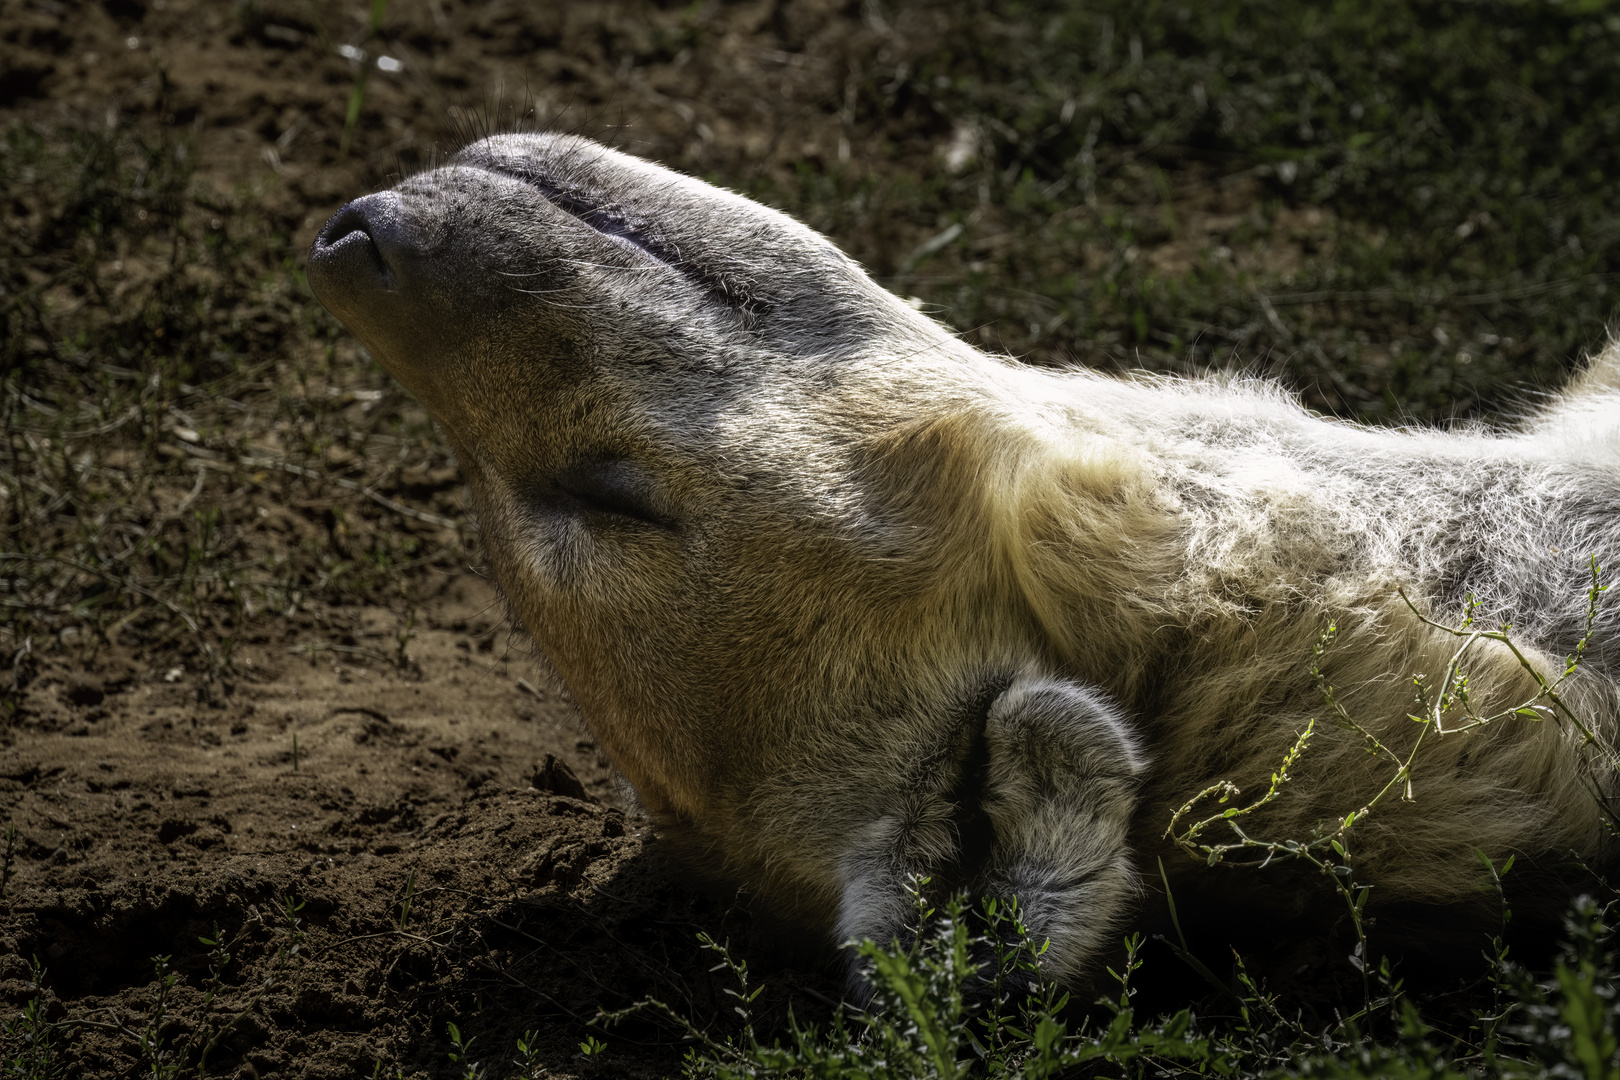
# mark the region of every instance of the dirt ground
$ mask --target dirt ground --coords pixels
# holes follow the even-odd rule
[[[668,1076],[679,1068],[678,1031],[631,1019],[591,1058],[580,1052],[595,1013],[654,994],[705,1024],[727,1007],[696,932],[730,938],[767,967],[785,954],[779,938],[721,893],[694,891],[664,862],[561,689],[548,682],[476,564],[476,545],[443,521],[466,516],[458,481],[440,460],[437,473],[388,487],[380,526],[417,537],[428,552],[410,572],[413,604],[305,602],[293,616],[253,620],[226,667],[211,669],[169,635],[145,634],[152,614],[91,635],[65,625],[51,638],[12,644],[12,695],[0,751],[0,808],[14,830],[0,890],[0,983],[8,1067],[21,1076],[461,1076],[474,1060],[495,1076]],[[380,32],[368,35],[366,10],[284,0],[223,4],[186,0],[7,0],[0,4],[0,117],[41,127],[70,122],[169,131],[194,155],[193,182],[255,205],[299,253],[334,209],[500,118],[530,108],[543,123],[611,130],[618,142],[696,172],[788,169],[787,161],[859,159],[840,100],[855,63],[901,31],[852,4],[649,5],[405,2],[389,5]],[[333,500],[258,488],[232,505],[264,527],[246,540],[263,552],[280,533],[339,543]],[[837,994],[823,958],[792,951],[783,981],[803,1003]],[[393,58],[370,73],[347,154],[341,143],[358,68],[340,47]],[[206,455],[206,442],[181,428],[165,453]],[[168,494],[165,513],[184,514],[204,484],[202,464],[194,491]],[[318,346],[282,334],[280,364]],[[705,49],[687,48],[694,20],[705,20]],[[790,991],[773,990],[765,1008],[780,1016]],[[449,1023],[473,1043],[456,1060]],[[889,249],[915,240],[871,238]]]

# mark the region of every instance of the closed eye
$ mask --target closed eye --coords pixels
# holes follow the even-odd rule
[[[643,469],[622,458],[587,462],[565,468],[557,477],[556,488],[560,501],[571,502],[587,514],[635,522],[670,530],[675,526],[656,485]]]

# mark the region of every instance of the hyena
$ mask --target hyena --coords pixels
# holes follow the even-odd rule
[[[1280,796],[1249,824],[1250,833],[1302,838],[1371,801],[1393,773],[1368,736],[1401,755],[1416,739],[1414,675],[1439,689],[1458,643],[1446,624],[1509,625],[1530,665],[1555,676],[1584,636],[1584,664],[1559,692],[1577,716],[1518,717],[1430,741],[1407,784],[1362,817],[1349,835],[1355,880],[1373,886],[1375,910],[1423,912],[1412,933],[1477,926],[1488,868],[1516,855],[1533,901],[1558,909],[1569,896],[1569,866],[1611,864],[1604,805],[1616,784],[1611,744],[1620,715],[1620,605],[1602,607],[1588,636],[1592,565],[1620,562],[1620,348],[1603,353],[1560,399],[1509,430],[1370,429],[1313,415],[1268,383],[1041,370],[979,351],[877,284],[822,235],[747,199],[575,136],[518,133],[479,140],[431,170],[345,206],[318,234],[307,267],[314,292],[441,423],[467,473],[493,572],[516,614],[578,702],[587,725],[661,831],[771,905],[841,940],[904,936],[915,876],[987,896],[1016,896],[1052,979],[1079,984],[1165,878],[1184,913],[1224,902],[1297,916],[1321,883],[1198,863],[1175,849],[1166,825],[1192,793],[1225,780],[1256,796],[1310,720],[1323,721]],[[1466,651],[1468,701],[1481,713],[1536,696],[1534,677],[1503,642],[1480,640]],[[1328,725],[1324,684],[1363,731]],[[1338,634],[1312,671],[1312,646],[1330,623]]]

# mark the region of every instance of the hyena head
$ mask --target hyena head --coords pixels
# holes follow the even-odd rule
[[[711,762],[687,760],[719,726],[759,724],[762,712],[804,707],[803,686],[761,685],[800,677],[791,667],[836,662],[835,628],[897,587],[873,550],[874,536],[849,518],[878,513],[849,460],[865,437],[904,414],[905,379],[874,377],[871,360],[923,354],[936,366],[957,353],[948,335],[882,290],[822,237],[756,204],[578,138],[511,134],[475,143],[438,168],[350,204],[321,232],[308,270],[315,293],[431,411],[449,435],[473,487],[489,557],[513,607],[572,691],[609,753],[650,803],[706,799]]]
[[[1121,725],[1097,696],[1042,690],[1044,639],[987,553],[993,463],[967,445],[995,418],[1011,367],[974,351],[877,285],[821,235],[751,201],[573,136],[507,134],[470,145],[442,166],[344,207],[317,237],[307,269],[314,292],[431,411],[450,437],[473,488],[490,562],[514,609],[579,702],[588,725],[652,812],[693,826],[745,876],[811,897],[805,904],[846,933],[886,932],[898,877],[960,861],[972,818],[1017,801],[1011,787],[998,797],[984,748],[1028,742],[1008,726],[1027,700],[1042,724],[1102,725],[1075,776],[1128,777],[1139,766]],[[1101,839],[1093,881],[1126,874]],[[996,454],[1018,442],[1001,429]],[[984,852],[969,872],[992,873]]]

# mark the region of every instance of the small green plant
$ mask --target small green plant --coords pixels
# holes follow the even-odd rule
[[[397,922],[397,929],[403,933],[407,928],[412,909],[415,894],[416,872],[414,867],[408,874],[403,898],[400,905],[400,910]]]
[[[298,914],[302,904],[287,896],[281,903],[281,937],[267,977],[248,994],[240,1009],[220,1020],[213,1019],[212,1007],[226,984],[226,976],[250,928],[245,926],[229,941],[216,923],[211,935],[197,938],[208,950],[205,990],[198,1002],[177,1013],[173,998],[181,978],[172,968],[172,956],[154,956],[148,1003],[143,1016],[132,1023],[121,1019],[117,1010],[109,1010],[109,1019],[96,1019],[94,1012],[48,1020],[44,987],[46,974],[36,958],[31,966],[31,983],[36,992],[16,1018],[0,1025],[0,1076],[7,1080],[53,1080],[71,1075],[60,1051],[65,1036],[82,1029],[118,1036],[132,1046],[139,1074],[157,1080],[184,1075],[207,1076],[209,1055],[243,1018],[257,1009],[302,948],[303,935]]]
[[[37,956],[31,959],[29,985],[36,993],[30,997],[19,1014],[0,1026],[0,1040],[4,1045],[4,1057],[0,1061],[6,1080],[54,1080],[65,1075],[65,1069],[56,1052],[56,1043],[62,1027],[47,1020],[43,990],[45,972]]]
[[[1370,751],[1393,767],[1389,779],[1364,806],[1349,810],[1335,822],[1318,827],[1309,838],[1263,838],[1250,833],[1245,821],[1282,796],[1294,766],[1315,735],[1315,720],[1309,721],[1272,775],[1266,792],[1247,805],[1235,805],[1184,825],[1183,820],[1208,798],[1224,805],[1242,793],[1226,780],[1204,789],[1174,812],[1165,835],[1187,852],[1213,866],[1240,854],[1259,866],[1295,859],[1309,864],[1328,878],[1345,904],[1357,941],[1350,959],[1361,975],[1365,998],[1360,1016],[1393,1003],[1395,994],[1386,963],[1375,968],[1367,951],[1366,908],[1372,889],[1355,881],[1350,845],[1351,832],[1389,798],[1412,799],[1417,762],[1427,742],[1512,720],[1537,722],[1555,718],[1567,722],[1582,734],[1586,744],[1602,756],[1611,773],[1620,767],[1615,751],[1566,705],[1559,691],[1578,669],[1594,634],[1600,601],[1610,587],[1601,581],[1601,567],[1593,556],[1584,631],[1558,676],[1548,679],[1511,639],[1508,628],[1488,629],[1475,625],[1476,599],[1468,597],[1460,626],[1451,627],[1428,618],[1402,592],[1401,597],[1423,623],[1461,639],[1436,689],[1422,673],[1413,678],[1421,714],[1410,716],[1420,727],[1409,751],[1397,752],[1350,714],[1321,670],[1321,660],[1336,639],[1337,627],[1330,623],[1314,646],[1311,668],[1325,703],[1340,727],[1364,738]],[[1470,651],[1482,640],[1504,645],[1536,683],[1536,692],[1528,699],[1482,714],[1470,695],[1467,661]],[[1205,832],[1223,825],[1232,839],[1207,840]],[[1500,871],[1482,857],[1497,888],[1512,859]],[[1375,1001],[1371,983],[1376,980],[1388,991]]]
[[[1614,1080],[1620,1076],[1620,991],[1617,987],[1613,934],[1608,918],[1610,908],[1587,896],[1578,897],[1564,925],[1567,936],[1550,983],[1539,983],[1525,970],[1506,965],[1503,973],[1520,1005],[1520,1020],[1511,1030],[1529,1052],[1530,1061],[1514,1063],[1502,1071],[1505,1076],[1583,1077],[1587,1080]]]
[[[154,980],[151,995],[152,999],[144,1026],[137,1032],[137,1041],[146,1074],[156,1080],[163,1080],[179,1071],[180,1065],[175,1059],[174,1048],[168,1045],[164,1035],[164,1028],[168,1018],[169,996],[177,981],[177,977],[170,969],[171,955],[153,957]]]
[[[862,1011],[842,1006],[824,1026],[805,1024],[789,1013],[785,1037],[762,1039],[753,1006],[760,992],[727,947],[703,935],[701,943],[721,958],[714,970],[733,979],[734,1031],[716,1035],[654,999],[597,1018],[606,1027],[630,1014],[651,1009],[671,1020],[692,1043],[683,1068],[685,1077],[718,1080],[969,1080],[1050,1080],[1057,1077],[1122,1076],[1332,1077],[1341,1080],[1453,1080],[1495,1076],[1507,1080],[1613,1080],[1620,1072],[1620,974],[1606,907],[1584,896],[1576,901],[1566,921],[1567,943],[1551,979],[1540,980],[1499,953],[1487,980],[1496,1001],[1468,1036],[1446,1033],[1425,1019],[1412,999],[1397,994],[1375,1039],[1365,1013],[1320,1023],[1264,990],[1238,957],[1231,982],[1206,1017],[1193,1006],[1151,1018],[1140,1015],[1134,1002],[1144,940],[1137,934],[1125,939],[1123,965],[1106,969],[1114,987],[1083,1014],[1055,987],[1026,979],[1037,974],[1044,943],[1032,942],[1011,901],[974,910],[958,895],[935,907],[919,904],[925,919],[910,942],[855,946],[868,965],[873,1001]],[[602,1052],[602,1041],[592,1035],[580,1048],[589,1057]],[[531,1072],[537,1063],[526,1038],[519,1043]]]
[[[302,927],[302,918],[300,914],[306,902],[298,900],[291,894],[281,898],[281,913],[285,938],[284,951],[288,957],[296,956],[302,948],[305,938],[305,933]]]
[[[485,1074],[484,1066],[470,1057],[470,1051],[475,1039],[471,1037],[463,1038],[458,1026],[453,1022],[446,1022],[451,1045],[448,1057],[451,1063],[459,1066],[461,1080],[480,1080]]]
[[[734,957],[727,946],[701,934],[698,940],[721,958],[714,971],[728,973],[738,986],[727,990],[740,1025],[737,1033],[716,1038],[661,1002],[649,999],[630,1008],[600,1015],[597,1022],[609,1027],[629,1014],[650,1009],[673,1020],[695,1044],[686,1061],[687,1077],[744,1078],[815,1076],[827,1080],[934,1080],[976,1077],[1053,1078],[1078,1067],[1106,1063],[1131,1068],[1133,1076],[1150,1065],[1224,1075],[1233,1072],[1233,1055],[1199,1032],[1189,1009],[1154,1023],[1138,1024],[1131,1003],[1131,976],[1139,967],[1140,936],[1128,940],[1126,966],[1114,976],[1120,992],[1099,1002],[1108,1019],[1097,1026],[1086,1020],[1075,1030],[1067,1018],[1069,995],[1038,977],[1047,942],[1034,940],[1020,920],[1016,900],[987,901],[976,910],[959,894],[936,906],[925,899],[926,878],[912,882],[917,921],[909,943],[862,941],[851,946],[864,962],[872,997],[866,1010],[839,1009],[826,1027],[804,1024],[789,1014],[787,1040],[761,1040],[753,1010],[761,988],[750,986],[746,962]]]
[[[211,937],[199,936],[198,942],[209,949],[207,989],[200,1004],[200,1011],[205,1014],[224,984],[226,974],[234,958],[231,947],[216,921],[213,927]],[[208,1055],[218,1043],[252,1007],[253,997],[248,1007],[218,1026],[201,1025],[193,1034],[186,1048],[199,1043],[197,1072],[205,1075]]]
[[[540,1077],[543,1066],[539,1058],[541,1052],[538,1040],[538,1031],[527,1030],[516,1041],[515,1045],[519,1055],[515,1062],[520,1067],[522,1076],[527,1080]],[[599,1051],[592,1050],[592,1056]]]
[[[347,157],[353,132],[362,110],[368,78],[375,61],[366,51],[379,33],[389,0],[371,0],[366,35],[354,58],[355,76],[348,100],[344,126],[340,139],[339,157]]]
[[[1410,750],[1397,752],[1349,714],[1321,670],[1338,632],[1330,625],[1313,648],[1311,670],[1338,725],[1367,739],[1370,751],[1390,766],[1390,776],[1370,800],[1303,838],[1269,839],[1250,824],[1262,808],[1286,796],[1294,768],[1317,732],[1314,720],[1299,734],[1260,797],[1188,822],[1203,799],[1225,802],[1242,794],[1228,783],[1203,790],[1174,814],[1168,836],[1207,864],[1303,861],[1326,876],[1342,900],[1358,943],[1350,959],[1361,975],[1363,1001],[1324,1024],[1287,1005],[1235,956],[1230,979],[1218,978],[1186,947],[1174,896],[1164,882],[1176,942],[1165,943],[1212,986],[1210,1019],[1191,1006],[1150,1019],[1138,1015],[1133,1001],[1143,942],[1138,934],[1125,940],[1123,965],[1106,969],[1116,988],[1081,1015],[1062,991],[1041,977],[1046,944],[1030,936],[1015,899],[985,899],[976,910],[960,895],[932,904],[924,878],[911,882],[916,919],[907,941],[852,943],[872,990],[866,1010],[839,1009],[825,1025],[804,1024],[790,1012],[785,1034],[765,1037],[754,1010],[763,990],[725,944],[700,934],[700,944],[720,957],[713,970],[729,977],[735,1029],[723,1034],[703,1029],[655,998],[597,1017],[606,1028],[633,1012],[652,1011],[672,1021],[692,1044],[686,1064],[688,1077],[813,1077],[842,1080],[1090,1075],[1299,1075],[1343,1078],[1579,1077],[1620,1080],[1620,991],[1607,907],[1585,897],[1576,902],[1565,927],[1569,942],[1550,980],[1539,981],[1511,960],[1501,934],[1492,939],[1471,1020],[1446,1032],[1425,1018],[1386,957],[1375,961],[1367,946],[1369,888],[1356,881],[1349,837],[1388,800],[1411,797],[1426,743],[1496,723],[1566,721],[1606,763],[1613,752],[1569,707],[1560,691],[1580,668],[1607,588],[1593,559],[1585,631],[1558,675],[1545,678],[1512,642],[1508,630],[1478,627],[1471,598],[1458,628],[1422,620],[1457,637],[1458,645],[1439,680],[1415,679],[1419,732]],[[1468,658],[1481,641],[1503,645],[1534,678],[1535,693],[1506,707],[1482,712],[1469,694]],[[1501,886],[1514,860],[1496,864],[1480,854],[1482,870],[1501,901],[1503,931],[1511,918]]]

